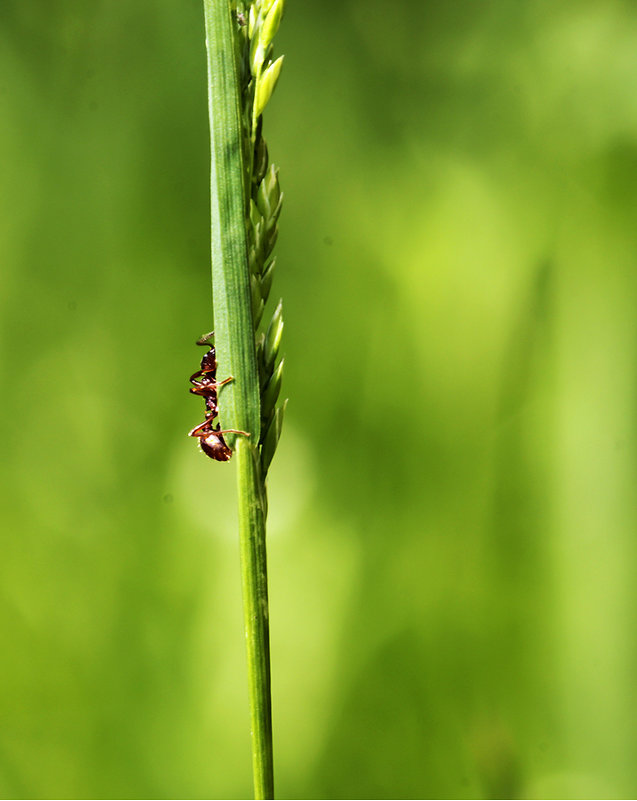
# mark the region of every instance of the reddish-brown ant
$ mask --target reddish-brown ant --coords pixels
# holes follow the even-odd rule
[[[200,369],[191,376],[189,380],[193,385],[189,392],[204,397],[206,408],[205,421],[194,428],[189,432],[189,436],[198,438],[201,449],[207,456],[218,461],[228,461],[232,455],[232,451],[225,441],[223,434],[232,433],[250,436],[247,432],[231,429],[221,430],[219,424],[214,425],[214,421],[218,414],[218,389],[233,380],[232,376],[220,382],[216,382],[216,372],[217,368],[216,353],[212,340],[214,331],[198,339],[197,344],[209,347],[202,359]]]

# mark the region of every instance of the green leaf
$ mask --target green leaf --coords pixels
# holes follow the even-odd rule
[[[265,303],[268,299],[272,283],[274,271],[276,263],[276,258],[273,259],[264,271],[261,277],[261,295]]]
[[[259,77],[255,97],[255,117],[259,117],[267,105],[276,86],[283,64],[284,56],[281,56],[264,71]]]
[[[260,44],[264,53],[268,50],[278,30],[283,13],[285,4],[285,0],[274,0],[265,17],[262,28],[259,34]]]
[[[279,172],[277,167],[272,163],[267,171],[265,178],[266,186],[265,187],[269,201],[270,207],[273,208],[278,205],[281,194],[279,179]]]
[[[271,372],[273,366],[279,351],[284,325],[282,317],[282,301],[280,300],[273,314],[272,318],[265,336],[264,351],[264,365],[267,373]]]
[[[284,362],[285,360],[281,359],[262,393],[262,420],[268,421],[275,406],[280,392]]]
[[[266,474],[277,447],[281,432],[284,414],[288,401],[287,400],[279,407],[278,407],[275,412],[264,438],[261,454],[261,463],[263,474]]]

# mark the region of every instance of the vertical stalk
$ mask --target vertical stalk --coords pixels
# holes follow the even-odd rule
[[[237,466],[239,478],[239,516],[243,598],[251,713],[252,755],[255,799],[274,799],[270,679],[269,617],[264,505],[260,496],[255,490],[260,480],[260,465],[252,447],[246,440],[238,440],[236,450]]]
[[[204,0],[208,75],[211,146],[211,232],[215,338],[220,381],[231,375],[235,379],[220,392],[220,418],[222,427],[249,432],[249,437],[227,435],[228,444],[235,448],[238,476],[240,543],[243,597],[252,730],[252,745],[255,799],[273,799],[273,776],[268,609],[265,539],[265,501],[260,456],[260,391],[252,313],[246,218],[247,199],[245,194],[240,92],[235,34],[236,25],[229,0]]]

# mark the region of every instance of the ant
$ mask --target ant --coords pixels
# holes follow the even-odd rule
[[[216,353],[212,340],[214,331],[201,337],[196,344],[210,347],[202,358],[200,369],[191,376],[189,380],[193,385],[189,392],[204,397],[206,408],[205,421],[191,430],[188,435],[199,439],[199,443],[202,451],[211,458],[218,461],[228,461],[232,455],[232,451],[225,441],[223,434],[232,433],[250,436],[247,432],[231,429],[221,430],[219,424],[214,425],[214,421],[218,414],[218,389],[233,380],[232,376],[218,383],[216,377],[217,364]]]

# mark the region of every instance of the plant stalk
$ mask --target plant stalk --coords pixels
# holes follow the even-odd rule
[[[235,451],[239,478],[239,517],[243,599],[251,714],[252,753],[255,799],[273,799],[273,758],[270,681],[269,618],[265,529],[265,512],[263,500],[259,492],[254,493],[260,482],[259,460],[250,444],[244,440],[239,440]]]
[[[229,376],[235,378],[219,394],[219,410],[222,429],[230,428],[248,432],[250,437],[227,435],[228,444],[235,449],[238,479],[240,549],[252,734],[252,756],[256,799],[273,799],[273,772],[267,575],[265,540],[265,502],[259,455],[260,425],[260,397],[251,302],[245,192],[239,83],[235,36],[235,22],[229,0],[204,0],[211,142],[211,232],[215,341],[220,381]]]

